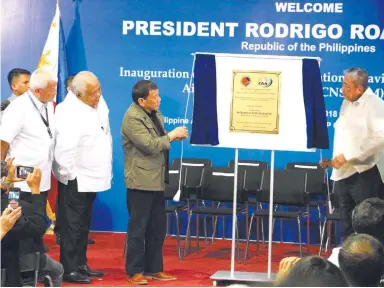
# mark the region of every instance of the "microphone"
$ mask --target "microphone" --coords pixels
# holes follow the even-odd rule
[[[7,108],[10,103],[10,101],[8,100],[3,100],[1,103],[1,111],[3,111]]]

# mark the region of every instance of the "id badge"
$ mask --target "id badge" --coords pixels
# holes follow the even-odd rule
[[[54,143],[55,142],[51,141],[51,144],[49,148],[49,153],[48,157],[49,161],[53,161],[54,159]]]

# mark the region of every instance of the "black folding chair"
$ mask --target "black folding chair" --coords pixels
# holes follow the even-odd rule
[[[310,208],[317,208],[318,213],[319,229],[319,234],[321,238],[322,230],[322,216],[321,207],[326,206],[327,202],[329,185],[328,180],[327,173],[326,169],[321,167],[318,163],[306,162],[291,162],[286,165],[286,169],[292,169],[306,171],[307,173],[307,192],[308,197],[307,201],[308,205],[308,214]],[[310,217],[308,217],[307,222],[307,242],[310,243]]]
[[[275,206],[275,211],[273,211],[273,219],[296,219],[298,224],[298,231],[300,250],[300,255],[302,255],[301,224],[300,219],[304,217],[307,218],[309,212],[303,211],[299,208],[306,208],[306,192],[307,174],[305,171],[291,170],[274,170],[274,181],[273,202]],[[270,204],[270,169],[264,172],[260,191],[258,192],[257,199],[260,202]],[[259,253],[259,218],[269,217],[269,209],[257,209],[252,215],[249,227],[248,236],[250,235],[251,233],[253,220],[256,218],[257,254]],[[294,206],[300,209],[293,211],[278,211],[277,209],[279,205],[283,205]],[[247,237],[246,250],[244,259],[244,263],[246,262],[248,255],[249,241],[249,237]]]
[[[188,195],[184,192],[184,188],[186,183],[186,179],[187,173],[184,173],[184,175],[181,175],[181,179],[180,178],[180,170],[169,170],[169,183],[165,187],[164,196],[165,202],[165,207],[167,215],[167,230],[166,234],[169,235],[168,225],[169,223],[169,215],[175,215],[176,223],[176,230],[177,248],[179,259],[182,260],[181,254],[180,243],[180,230],[179,217],[179,213],[189,211],[189,202]],[[181,189],[180,202],[173,203],[173,199],[178,190],[180,180],[181,180],[180,184]]]
[[[24,255],[20,257],[20,272],[22,276],[30,273],[34,273],[32,278],[27,277],[27,278],[22,277],[23,281],[22,285],[25,286],[31,286],[36,287],[38,282],[39,271],[40,267],[40,254],[39,252],[35,252],[30,254]]]
[[[220,207],[221,202],[232,203],[233,205],[234,173],[234,169],[227,167],[206,167],[204,170],[201,185],[201,193],[198,194],[198,199],[204,202],[205,200],[219,202],[217,207],[212,207],[202,206],[192,207],[189,212],[187,231],[183,259],[185,258],[187,251],[189,251],[191,247],[191,233],[190,228],[191,218],[193,214],[199,215],[208,215],[212,217],[223,216],[233,216],[233,208],[224,208]],[[241,214],[248,215],[247,204],[247,196],[243,189],[244,185],[245,176],[239,172],[237,182],[237,197],[238,207],[236,207],[236,213],[238,217]],[[236,232],[238,256],[238,261],[240,258],[239,238],[238,227],[238,219],[236,219]],[[197,222],[197,248],[199,253],[199,230],[198,219]],[[214,229],[213,234],[214,236],[215,231]]]
[[[252,160],[238,160],[238,169],[239,173],[246,173],[247,177],[246,176],[244,188],[248,196],[248,206],[257,206],[258,204],[256,197],[258,191],[260,190],[263,172],[268,169],[268,163],[264,161]],[[229,163],[229,167],[234,167],[235,161],[231,160]],[[262,222],[262,238],[264,243],[264,226]],[[247,219],[246,224],[248,228],[248,217]],[[248,230],[246,233],[246,239],[248,236]],[[223,231],[224,234],[224,228]]]

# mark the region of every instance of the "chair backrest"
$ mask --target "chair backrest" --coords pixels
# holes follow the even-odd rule
[[[288,205],[297,206],[306,206],[306,192],[307,172],[302,170],[274,170],[274,181],[273,198],[274,204]],[[265,170],[263,176],[261,191],[262,192],[257,194],[261,196],[259,196],[258,201],[263,202],[269,202],[271,170]]]
[[[244,175],[245,179],[244,180],[244,189],[247,191],[248,195],[257,195],[257,194],[261,187],[262,177],[263,179],[263,174],[266,169],[256,166],[238,166],[238,174],[240,174]]]
[[[286,165],[286,169],[298,170],[307,171],[307,188],[306,186],[307,192],[311,195],[327,195],[327,184],[326,169],[321,167],[318,163],[308,162],[291,162]]]
[[[211,159],[187,158],[182,158],[182,175],[185,175],[184,188],[183,192],[185,193],[184,197],[186,198],[192,196],[192,198],[198,194],[200,188],[202,175],[204,167],[211,167],[212,163]],[[180,170],[181,158],[176,158],[172,163],[170,170]]]
[[[238,167],[258,167],[264,170],[268,169],[268,163],[263,161],[251,160],[238,160]],[[235,160],[231,160],[228,166],[230,167],[234,167]]]
[[[210,167],[212,166],[212,162],[210,159],[202,158],[182,158],[182,160],[183,166],[194,167]],[[175,158],[173,161],[171,166],[174,168],[178,167],[179,170],[180,168],[181,158]]]
[[[30,272],[34,272],[34,276],[32,281],[30,283],[28,282],[23,282],[23,286],[29,285],[27,286],[32,285],[35,287],[37,286],[38,276],[39,271],[40,267],[40,253],[38,252],[34,252],[36,253],[32,253],[24,255],[20,257],[20,272],[23,273]]]
[[[206,200],[226,202],[233,202],[234,178],[234,172],[233,168],[229,167],[206,167],[203,172],[201,193],[198,197],[199,199]],[[237,199],[238,203],[243,203],[247,201],[247,195],[244,191],[244,174],[240,173],[239,172],[237,180]]]

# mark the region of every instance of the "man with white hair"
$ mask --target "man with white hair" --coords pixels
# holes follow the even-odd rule
[[[40,167],[42,173],[42,177],[40,189],[42,194],[46,196],[51,187],[51,172],[53,156],[55,126],[53,101],[56,94],[57,82],[56,78],[50,71],[38,69],[32,73],[30,80],[30,89],[22,95],[18,97],[8,106],[3,115],[0,131],[1,149],[1,161],[10,158],[14,158],[14,166],[20,166]],[[17,182],[14,186],[20,188],[24,193],[19,194],[21,199],[30,202],[31,192],[29,187],[26,182]]]
[[[87,264],[86,254],[92,206],[97,192],[109,190],[111,186],[112,172],[112,140],[108,124],[108,114],[98,111],[100,103],[101,93],[100,84],[97,78],[92,72],[82,71],[77,74],[72,82],[72,97],[64,101],[63,105],[55,115],[57,124],[56,129],[55,164],[54,172],[61,184],[65,186],[59,195],[59,199],[61,223],[60,232],[61,236],[60,255],[60,260],[64,267],[64,281],[82,284],[91,283],[91,277],[102,277],[103,273],[99,271],[92,271]]]
[[[384,148],[384,101],[373,93],[372,89],[368,87],[368,73],[364,69],[358,68],[351,68],[345,72],[342,89],[344,98],[340,111],[340,115],[335,125],[334,147],[332,160],[322,159],[319,163],[324,167],[329,167],[333,168],[331,179],[335,181],[335,187],[339,192],[342,237],[344,239],[353,233],[351,216],[354,208],[367,198],[376,197],[382,198],[384,191],[384,185],[377,165],[379,160],[379,156]]]
[[[14,158],[13,165],[20,166],[38,167],[41,171],[42,175],[40,185],[41,195],[44,195],[45,201],[45,207],[47,203],[47,195],[51,187],[51,175],[53,158],[55,135],[55,125],[53,101],[56,95],[57,83],[57,77],[49,71],[41,69],[37,69],[32,74],[30,80],[29,89],[22,95],[13,100],[3,114],[0,130],[1,150],[1,160],[10,158]],[[40,253],[40,266],[44,274],[52,275],[52,279],[58,279],[56,283],[61,283],[62,271],[62,265],[43,253],[44,249],[42,237],[38,238],[32,239]],[[20,199],[30,203],[34,202],[30,187],[24,181],[14,183],[14,186],[21,189]],[[29,242],[20,242],[20,248],[22,251],[24,246],[28,246]]]

